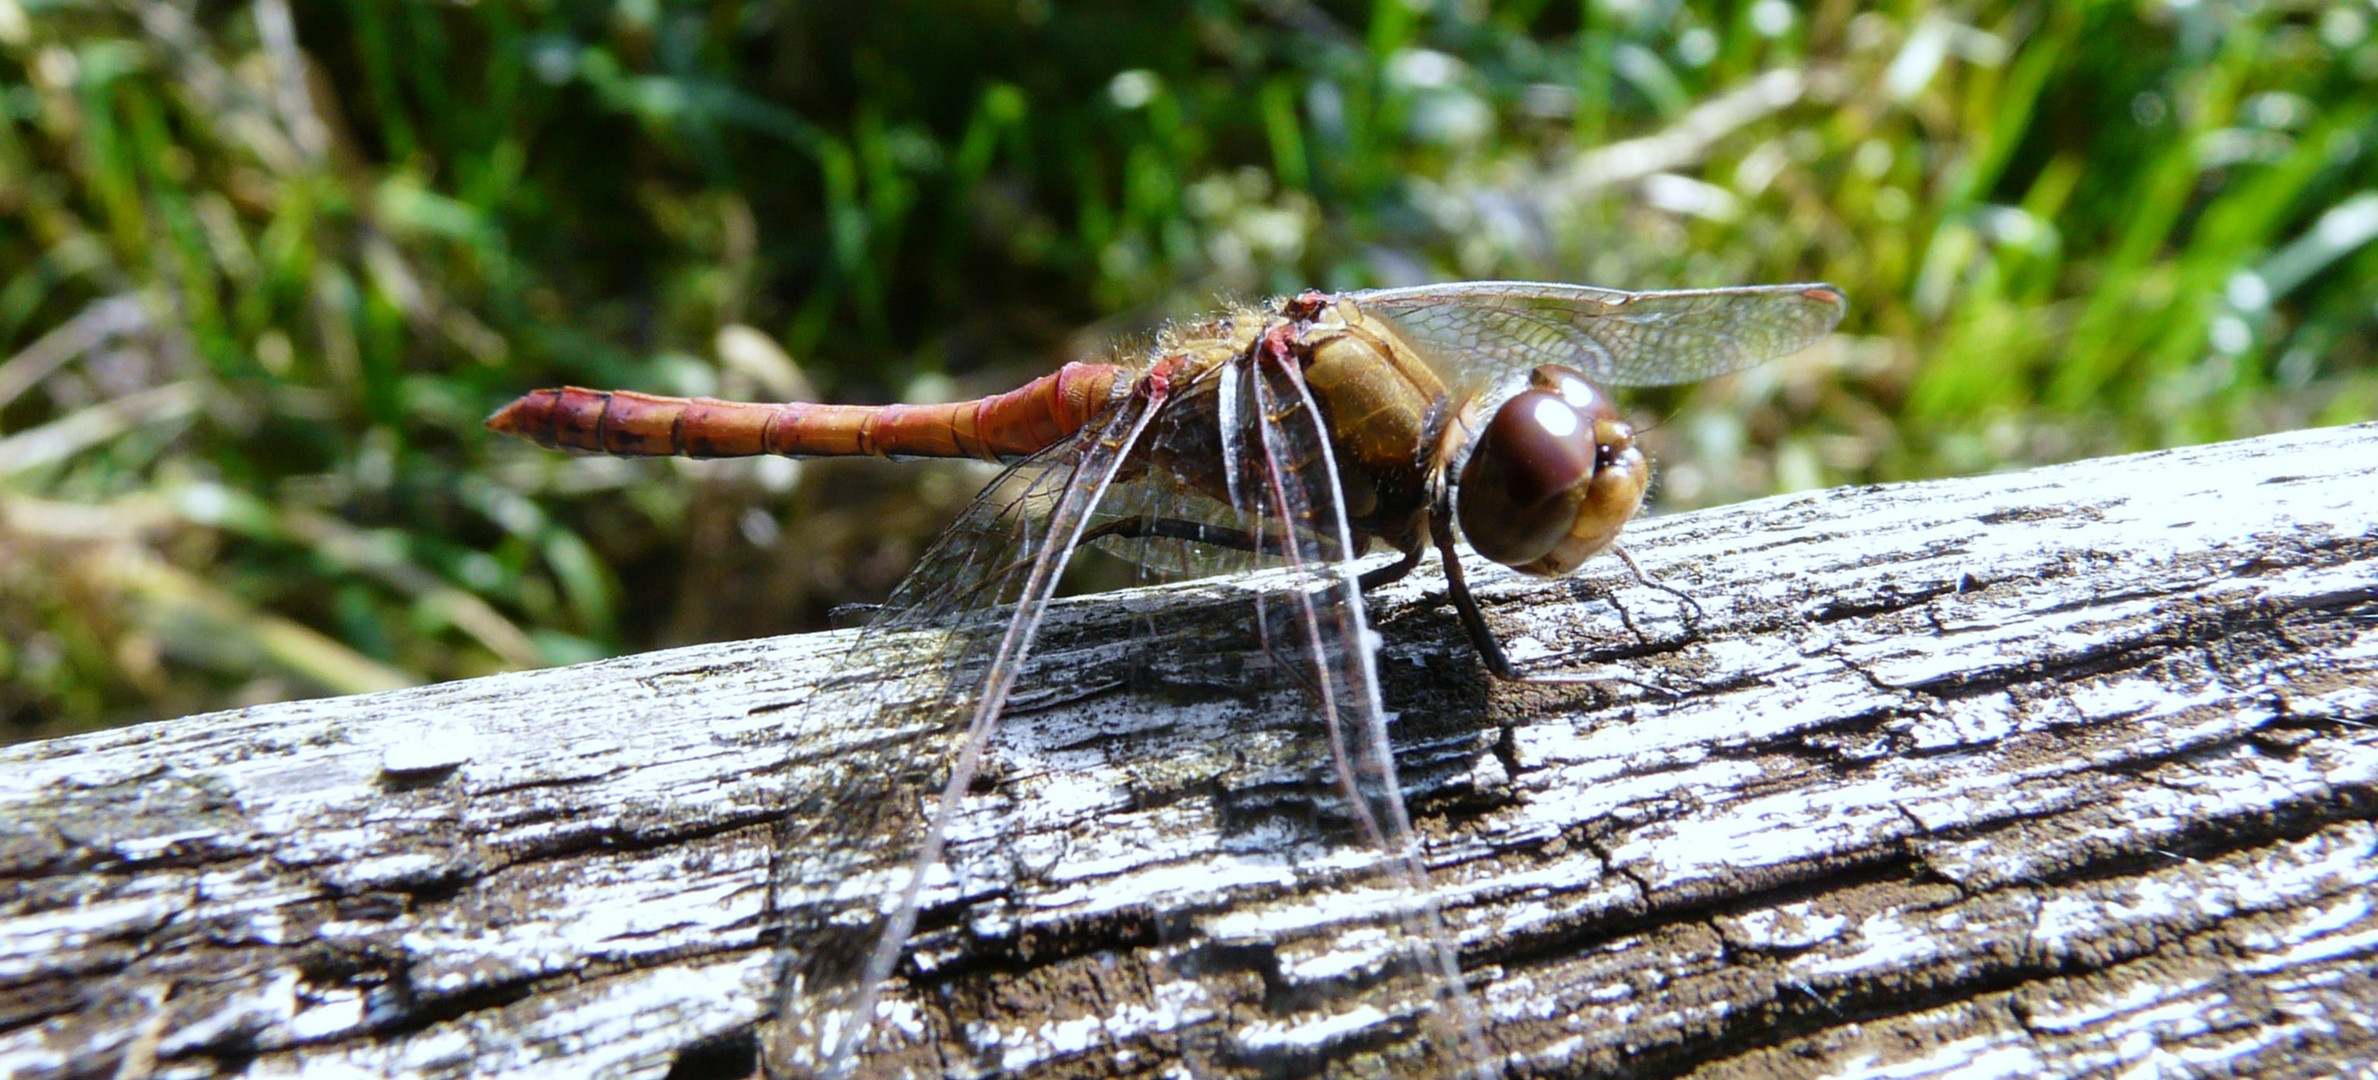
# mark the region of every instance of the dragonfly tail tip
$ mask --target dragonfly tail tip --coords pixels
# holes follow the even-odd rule
[[[510,434],[519,434],[522,430],[524,413],[531,404],[535,393],[519,397],[488,417],[483,423],[488,430]]]

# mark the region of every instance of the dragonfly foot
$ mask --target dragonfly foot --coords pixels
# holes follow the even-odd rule
[[[1664,584],[1649,576],[1622,545],[1613,544],[1611,550],[1631,571],[1640,584],[1667,593],[1676,598],[1690,612],[1680,618],[1688,635],[1695,633],[1705,613],[1696,600],[1682,590]]]

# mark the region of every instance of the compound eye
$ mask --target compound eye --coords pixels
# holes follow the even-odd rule
[[[1504,565],[1519,566],[1542,558],[1566,536],[1576,518],[1578,505],[1595,471],[1597,456],[1593,422],[1560,392],[1539,388],[1521,392],[1505,402],[1488,422],[1461,474],[1457,517],[1464,535],[1478,552]]]
[[[1649,480],[1649,466],[1608,396],[1576,370],[1547,364],[1530,372],[1530,388],[1507,401],[1487,424],[1463,469],[1458,490],[1457,518],[1463,533],[1482,555],[1524,572],[1548,576],[1567,573],[1588,557],[1614,544],[1621,527],[1638,511]]]
[[[1532,370],[1530,377],[1531,388],[1556,392],[1581,415],[1592,421],[1614,421],[1618,418],[1615,405],[1606,393],[1574,369],[1553,365],[1544,365]]]

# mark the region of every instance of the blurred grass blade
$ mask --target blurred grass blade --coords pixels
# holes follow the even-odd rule
[[[1659,133],[1590,150],[1578,156],[1552,191],[1558,200],[1585,201],[1604,189],[1638,181],[1656,173],[1683,170],[1700,162],[1715,142],[1800,101],[1808,88],[1810,76],[1796,69],[1768,71],[1733,91],[1696,107]]]
[[[342,568],[372,576],[415,598],[421,609],[464,632],[512,667],[532,667],[542,664],[542,652],[523,631],[484,602],[407,559],[397,547],[377,542],[353,526],[322,514],[299,510],[282,513],[280,523],[288,537]]]
[[[301,679],[327,694],[345,694],[394,689],[418,684],[419,679],[379,663],[318,632],[278,616],[260,612],[184,572],[133,548],[122,548],[112,571],[122,587],[148,609],[144,619],[169,649],[190,659],[238,667],[246,655]]]
[[[205,399],[206,387],[192,379],[147,389],[110,401],[88,406],[62,418],[0,440],[0,478],[60,462],[76,454],[112,440],[133,428],[183,419],[198,411]]]
[[[123,295],[93,303],[65,323],[46,334],[0,366],[0,409],[6,406],[56,370],[113,337],[131,334],[150,325],[138,297]]]
[[[2261,281],[2263,296],[2274,299],[2290,294],[2305,281],[2378,237],[2378,190],[2364,190],[2324,212],[2312,228],[2264,261],[2256,271]]]

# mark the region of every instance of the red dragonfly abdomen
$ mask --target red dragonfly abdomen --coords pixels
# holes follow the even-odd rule
[[[543,446],[627,456],[683,456],[703,458],[773,455],[801,457],[846,456],[965,458],[1012,461],[1042,450],[1077,432],[1107,407],[1125,370],[1117,365],[1073,363],[1009,392],[973,400],[930,405],[896,404],[869,406],[808,403],[749,403],[570,387],[532,391],[487,419],[489,429],[525,437]]]

